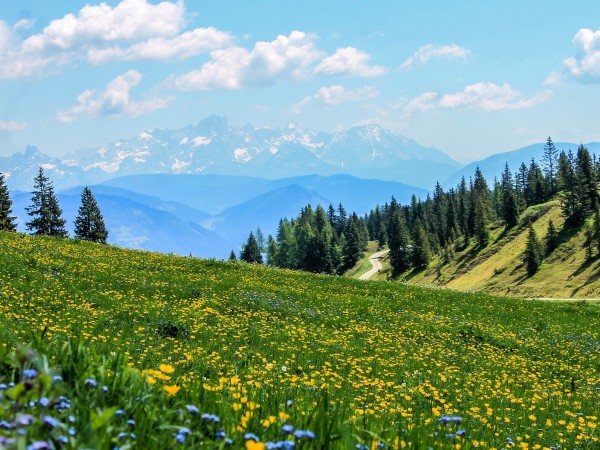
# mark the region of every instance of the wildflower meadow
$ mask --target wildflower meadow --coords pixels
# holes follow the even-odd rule
[[[0,232],[0,448],[15,449],[135,448],[146,449],[208,448],[213,449],[324,448],[390,449],[413,448],[469,449],[473,448],[600,449],[600,306],[585,301],[559,302],[515,299],[410,286],[401,283],[363,282],[347,278],[306,274],[235,262],[223,262],[125,250],[110,246]]]

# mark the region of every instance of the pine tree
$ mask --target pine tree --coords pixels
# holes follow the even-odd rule
[[[75,227],[75,237],[78,239],[101,243],[106,243],[108,234],[101,211],[90,189],[86,186],[83,190],[81,196],[81,204],[79,208],[77,216],[74,223]]]
[[[526,266],[527,272],[529,276],[533,276],[539,269],[541,265],[542,261],[542,247],[532,226],[530,226],[528,236],[525,253],[524,254],[524,261]]]
[[[278,252],[278,247],[276,242],[272,235],[269,235],[268,239],[267,258],[267,264],[271,266],[276,266],[277,262]]]
[[[489,244],[490,234],[489,229],[488,231],[489,220],[484,208],[483,204],[484,204],[480,196],[476,196],[474,202],[474,234],[480,249],[485,248]]]
[[[229,257],[229,261],[237,261],[237,258],[234,250],[232,249]]]
[[[413,242],[411,255],[412,265],[416,268],[421,268],[425,267],[429,264],[431,257],[429,242],[425,231],[418,218],[413,227]]]
[[[545,176],[546,186],[547,198],[553,197],[558,191],[557,177],[558,161],[558,152],[550,136],[547,141],[544,147],[544,152],[542,158],[542,164]]]
[[[252,231],[249,236],[248,240],[245,246],[244,246],[240,255],[240,260],[249,263],[263,264],[263,259],[257,242]]]
[[[502,196],[502,219],[504,220],[506,228],[510,229],[517,225],[519,218],[518,204],[512,183],[512,175],[508,166],[506,163],[502,178],[501,184]]]
[[[595,211],[594,216],[594,220],[593,224],[594,230],[594,237],[598,253],[600,256],[600,207],[598,207]]]
[[[0,173],[0,231],[4,230],[9,231],[16,231],[15,217],[11,216],[12,210],[12,201],[9,194],[8,188],[5,183],[5,179],[4,174]]]
[[[596,179],[592,159],[588,150],[585,146],[580,145],[577,152],[575,173],[577,182],[576,192],[577,193],[579,221],[582,222],[584,218],[594,211],[598,204],[598,195]]]
[[[59,206],[58,201],[54,193],[53,183],[44,174],[43,168],[40,166],[38,174],[34,179],[34,190],[32,194],[32,205],[26,208],[26,212],[32,217],[32,220],[26,223],[27,229],[31,231],[33,235],[43,235],[59,237],[67,237],[68,234],[65,228],[66,220],[62,218],[62,211]]]
[[[387,227],[388,231],[388,245],[393,274],[396,275],[402,273],[410,268],[410,238],[406,226],[406,221],[400,207],[395,198],[393,198],[389,208],[389,214]]]
[[[560,201],[562,213],[566,220],[570,224],[577,224],[579,219],[578,214],[577,183],[574,166],[574,156],[570,150],[567,155],[564,151],[559,154],[558,162],[557,177],[558,189],[560,192]]]
[[[342,249],[342,259],[343,271],[351,269],[358,261],[362,255],[362,248],[359,224],[356,215],[352,215],[347,221],[343,233],[344,239]]]
[[[559,236],[557,231],[551,219],[548,221],[548,225],[547,232],[545,238],[545,254],[548,255],[552,253],[558,246],[560,242],[559,241]]]

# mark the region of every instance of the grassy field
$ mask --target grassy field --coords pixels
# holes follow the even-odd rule
[[[594,449],[600,446],[598,433],[600,394],[600,308],[585,302],[538,302],[407,286],[403,283],[363,282],[344,277],[320,276],[246,265],[131,251],[105,246],[0,232],[0,448],[166,448],[361,448],[536,448]]]

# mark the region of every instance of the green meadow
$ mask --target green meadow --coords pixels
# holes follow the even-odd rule
[[[0,232],[0,449],[80,449],[278,448],[389,449],[414,448],[470,449],[474,448],[599,449],[600,359],[600,306],[586,302],[541,302],[411,286],[398,282],[362,282],[346,277],[320,276],[234,262],[223,262],[124,250],[110,246]]]

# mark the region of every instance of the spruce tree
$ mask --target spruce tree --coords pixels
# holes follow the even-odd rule
[[[593,224],[594,230],[594,237],[598,253],[600,256],[600,207],[598,207],[595,211],[594,216],[594,220]]]
[[[506,228],[510,229],[517,225],[519,218],[519,214],[517,200],[512,182],[512,175],[508,166],[506,163],[502,178],[501,184],[502,196],[502,215]]]
[[[75,228],[75,237],[78,239],[101,243],[106,243],[108,234],[101,211],[91,190],[86,186],[83,190],[81,196],[81,202],[77,216],[74,222]]]
[[[62,211],[59,206],[58,201],[54,193],[53,183],[45,176],[43,168],[40,166],[38,174],[34,179],[34,189],[32,195],[32,204],[26,208],[27,214],[31,216],[32,220],[26,223],[27,228],[33,235],[43,235],[59,237],[67,237],[68,234],[65,228],[66,220],[62,218]]]
[[[394,197],[392,200],[389,210],[388,225],[387,223],[388,233],[388,245],[393,274],[397,275],[409,269],[410,267],[410,237],[406,225],[406,221],[400,207]]]
[[[229,257],[229,261],[237,261],[237,258],[234,250],[232,249],[230,254]]]
[[[542,262],[542,247],[532,226],[530,226],[528,236],[525,253],[524,254],[524,260],[526,267],[528,275],[532,276],[538,271],[540,266]]]
[[[257,242],[252,231],[249,236],[248,240],[245,246],[244,246],[240,255],[240,260],[250,263],[263,264],[263,259]]]
[[[431,257],[430,247],[427,235],[419,219],[417,219],[413,226],[413,242],[411,255],[412,265],[416,268],[424,268],[429,264]]]
[[[11,216],[12,210],[12,201],[9,194],[8,188],[5,183],[5,179],[4,174],[0,173],[0,231],[4,230],[9,231],[16,231],[15,217]]]
[[[549,136],[545,145],[542,158],[542,162],[545,178],[547,198],[550,198],[558,192],[557,176],[558,164],[558,152],[551,138]]]
[[[276,266],[277,262],[277,259],[278,247],[276,242],[272,235],[269,235],[268,239],[267,256],[267,264],[270,266]]]

